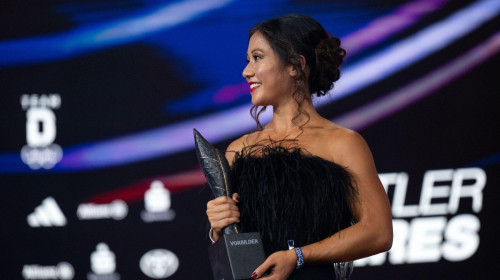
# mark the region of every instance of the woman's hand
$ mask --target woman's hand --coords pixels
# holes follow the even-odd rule
[[[295,250],[288,250],[284,251],[278,251],[270,255],[263,264],[258,267],[252,275],[253,280],[254,279],[279,280],[287,279],[289,275],[293,272],[296,267],[297,261]],[[260,277],[267,271],[271,272],[268,276]]]
[[[240,215],[239,210],[236,204],[239,202],[239,195],[235,192],[231,198],[224,196],[218,197],[212,200],[207,203],[207,210],[206,212],[213,231],[213,238],[215,242],[218,238],[222,235],[222,229],[228,225],[239,222]]]

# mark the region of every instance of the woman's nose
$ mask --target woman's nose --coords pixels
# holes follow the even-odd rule
[[[242,73],[242,76],[246,79],[251,78],[249,77],[253,76],[253,70],[249,62],[244,69]]]

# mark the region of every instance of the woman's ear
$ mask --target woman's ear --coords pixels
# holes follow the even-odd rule
[[[305,71],[306,67],[306,60],[304,56],[302,55],[299,56],[300,62],[300,63],[302,71]],[[295,77],[297,76],[297,72],[294,66],[290,65],[289,68],[289,72],[290,76]]]
[[[304,56],[302,55],[299,56],[300,60],[301,66],[302,71],[305,71],[306,65],[306,60]]]

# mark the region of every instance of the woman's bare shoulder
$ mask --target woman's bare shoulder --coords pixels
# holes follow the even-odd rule
[[[232,164],[232,162],[236,154],[242,151],[244,147],[248,145],[247,140],[248,142],[248,139],[251,134],[246,134],[231,142],[228,146],[225,155],[230,164]]]
[[[228,152],[234,153],[235,152],[239,152],[244,148],[245,144],[245,139],[247,136],[248,135],[244,135],[239,138],[235,140],[229,144],[226,150],[226,154]]]
[[[353,155],[359,153],[359,152],[363,153],[370,152],[367,144],[363,137],[357,132],[353,130],[337,125],[333,125],[325,130],[325,146],[331,156],[333,156],[336,162],[341,163],[348,164]]]
[[[335,124],[325,130],[327,134],[330,139],[334,139],[336,141],[332,141],[332,144],[347,145],[353,144],[355,145],[358,141],[363,140],[363,137],[357,132],[348,128],[346,128]]]
[[[354,162],[362,160],[363,161],[373,161],[370,149],[364,138],[357,132],[353,130],[339,126],[335,128],[327,131],[329,141],[327,145],[328,153],[333,156],[336,162],[344,166],[351,166]]]

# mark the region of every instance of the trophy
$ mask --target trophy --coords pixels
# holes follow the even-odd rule
[[[223,235],[214,243],[208,248],[209,258],[212,268],[214,279],[221,280],[251,279],[251,276],[255,269],[266,260],[259,232],[242,233],[237,223],[226,226],[223,230]],[[195,129],[193,129],[197,155],[198,160],[208,183],[215,197],[224,196],[232,197],[232,192],[230,185],[230,169],[228,161],[222,153],[214,147]]]

